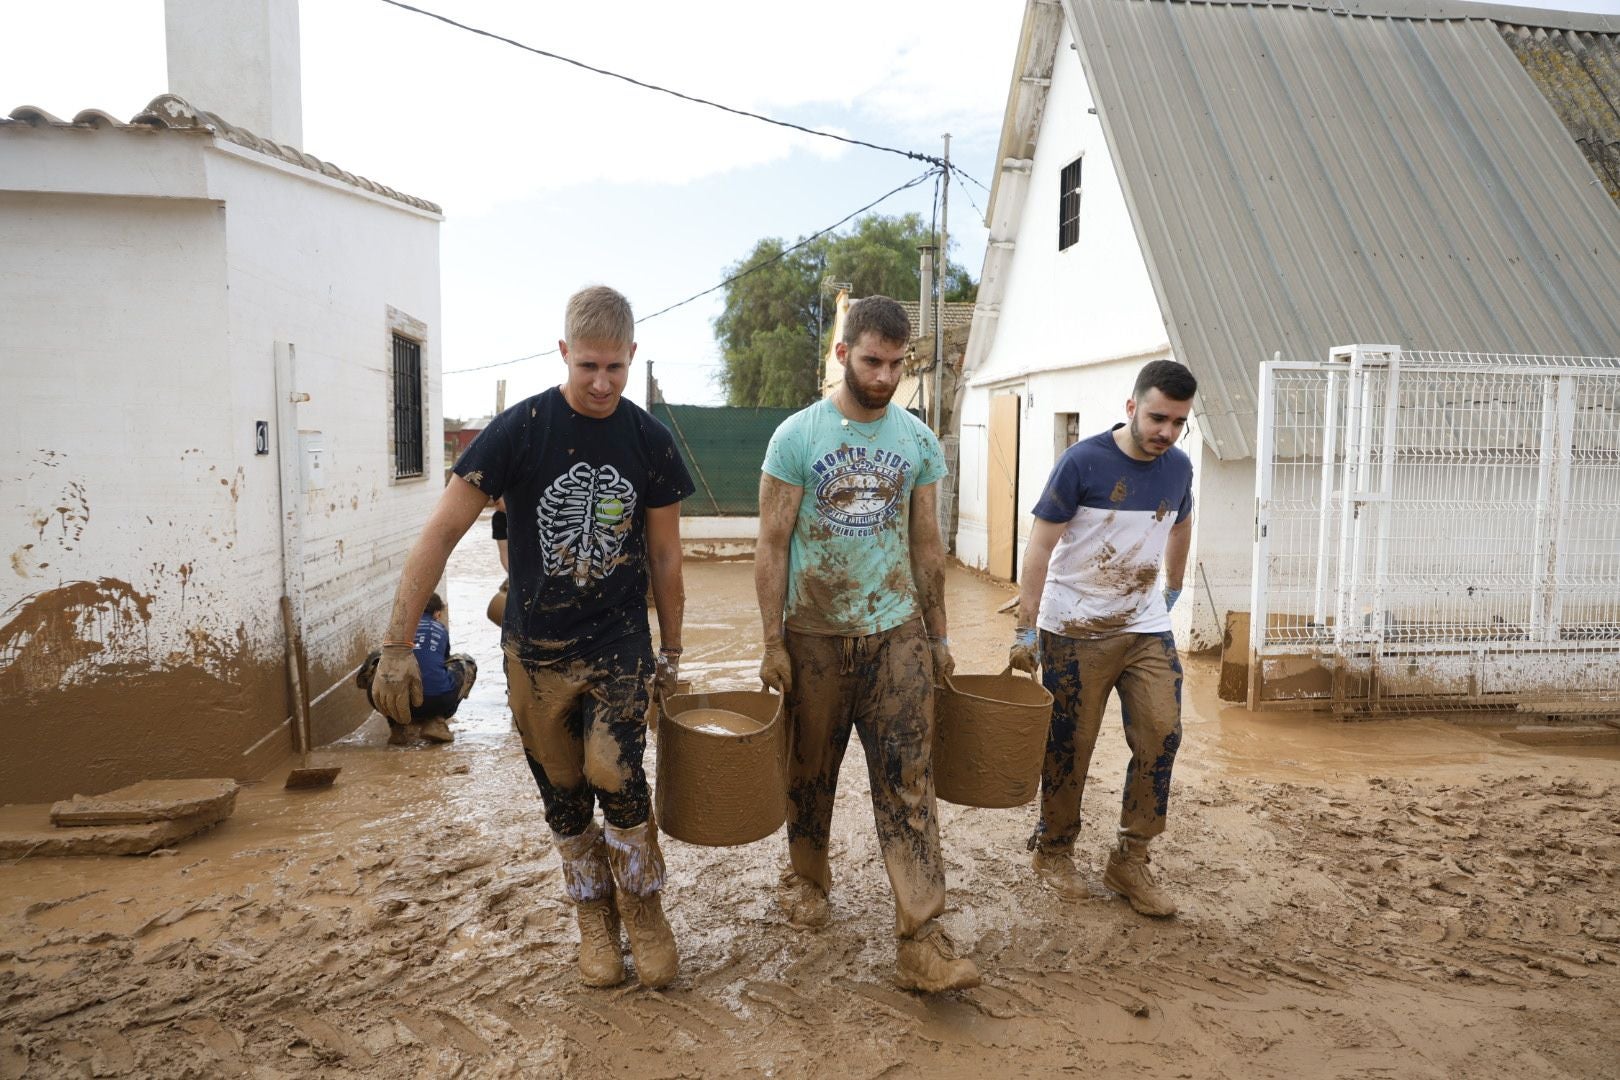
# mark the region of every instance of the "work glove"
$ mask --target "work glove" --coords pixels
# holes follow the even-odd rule
[[[385,644],[372,684],[371,696],[377,710],[400,725],[412,723],[411,708],[422,704],[424,699],[421,674],[412,643]]]
[[[1168,587],[1163,591],[1163,596],[1166,606],[1167,612],[1173,608],[1182,591],[1181,589],[1173,589]]]
[[[655,661],[654,689],[659,696],[667,698],[677,693],[680,652],[660,649]]]
[[[784,696],[792,690],[791,662],[784,643],[780,638],[765,641],[765,652],[759,671],[760,680],[765,686],[776,690]]]
[[[949,637],[929,637],[929,644],[933,665],[933,676],[936,684],[941,683],[954,673],[954,661],[949,650]]]
[[[1015,640],[1009,654],[1009,665],[1013,668],[1034,675],[1039,665],[1039,655],[1038,632],[1035,627],[1018,627],[1015,631]]]

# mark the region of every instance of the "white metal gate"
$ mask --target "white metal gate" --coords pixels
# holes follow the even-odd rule
[[[1262,367],[1257,446],[1257,507],[1251,622],[1250,707],[1331,705],[1338,710],[1507,704],[1533,699],[1620,696],[1620,360],[1405,351],[1388,345],[1333,348],[1326,363],[1273,362]]]

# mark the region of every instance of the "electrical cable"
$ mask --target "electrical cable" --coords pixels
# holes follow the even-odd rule
[[[779,261],[788,255],[840,227],[859,215],[868,211],[890,198],[941,174],[942,168],[932,168],[887,192],[829,226],[807,236],[776,254],[730,276],[715,285],[635,320],[638,325],[693,302]],[[480,371],[507,366],[527,360],[556,354],[558,349],[546,351],[505,361],[471,367],[446,370],[440,374],[447,375]]]
[[[987,193],[990,191],[989,187],[969,174],[954,163],[951,163],[951,169],[962,177],[970,181],[979,187]]]
[[[380,0],[386,4],[428,17],[481,36],[505,43],[540,56],[562,62],[590,72],[622,81],[638,87],[669,95],[679,99],[819,137],[835,140],[848,144],[899,155],[938,166],[943,164],[944,159],[919,152],[892,147],[816,129],[715,102],[598,67],[457,21],[444,15],[405,3],[401,0]]]
[[[958,180],[958,186],[964,196],[973,207],[978,214],[981,222],[984,220],[985,215],[976,202],[973,197],[970,190]],[[967,174],[963,173],[953,165],[951,171],[965,177]]]

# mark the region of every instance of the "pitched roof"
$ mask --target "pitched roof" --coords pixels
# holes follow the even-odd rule
[[[244,147],[385,198],[434,214],[443,213],[439,205],[401,192],[345,170],[293,147],[274,143],[247,130],[231,124],[213,113],[198,109],[178,96],[166,94],[153,99],[145,109],[125,124],[103,111],[91,109],[82,110],[70,121],[64,121],[41,109],[31,106],[19,106],[6,117],[0,117],[0,126],[21,125],[36,127],[76,127],[100,129],[152,128],[182,131],[202,131]]]
[[[1199,376],[1202,427],[1223,459],[1252,455],[1258,366],[1279,351],[1285,359],[1320,359],[1331,346],[1362,342],[1480,351],[1604,355],[1620,351],[1620,209],[1505,39],[1504,26],[1566,29],[1613,59],[1620,19],[1464,4],[1366,0],[1213,3],[1157,0],[1063,0],[1176,356]]]
[[[975,304],[971,302],[954,302],[948,301],[943,304],[943,311],[938,313],[941,321],[947,331],[960,327],[971,326]],[[920,302],[913,300],[901,300],[900,304],[905,311],[913,329],[913,334],[917,336],[920,325]]]

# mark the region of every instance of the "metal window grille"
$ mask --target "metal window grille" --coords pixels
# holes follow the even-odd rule
[[[393,379],[395,478],[422,476],[424,448],[421,368],[421,347],[419,343],[395,334],[393,340],[394,365]]]
[[[1620,360],[1415,352],[1380,345],[1335,349],[1326,364],[1275,363],[1264,366],[1257,449],[1257,531],[1251,630],[1253,703],[1329,701],[1346,709],[1510,703],[1538,697],[1601,696],[1620,687],[1620,436]]]
[[[1061,252],[1078,242],[1083,158],[1078,158],[1061,170],[1060,182],[1059,231],[1058,248]]]

